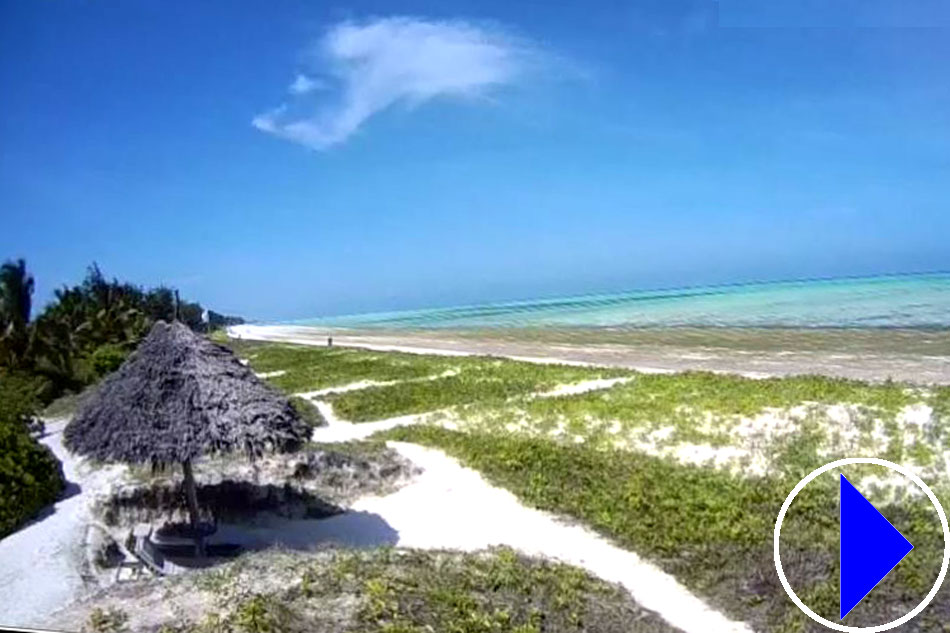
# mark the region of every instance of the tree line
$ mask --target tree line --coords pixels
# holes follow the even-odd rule
[[[208,311],[206,320],[201,304],[178,300],[176,291],[164,286],[149,289],[107,278],[96,264],[90,265],[81,283],[56,290],[53,300],[33,319],[34,281],[23,259],[0,265],[0,538],[15,530],[61,495],[65,484],[61,465],[51,451],[37,440],[44,430],[37,413],[57,397],[69,392],[76,393],[118,368],[156,321],[178,319],[199,332],[238,323],[242,320]]]
[[[205,311],[198,302],[179,301],[173,289],[163,286],[148,289],[105,276],[97,264],[92,264],[79,284],[57,289],[51,302],[33,319],[32,310],[34,280],[23,259],[5,262],[0,269],[0,376],[31,378],[41,400],[47,402],[66,391],[76,392],[117,368],[158,320],[170,321],[176,318],[196,331],[206,331],[211,326],[204,318]],[[208,312],[213,326],[232,324],[241,320]]]

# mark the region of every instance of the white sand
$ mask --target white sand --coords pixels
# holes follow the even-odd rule
[[[311,438],[315,442],[341,442],[364,439],[378,432],[391,429],[400,426],[405,426],[418,423],[430,416],[436,415],[438,412],[402,416],[373,422],[353,423],[342,420],[335,415],[331,405],[323,401],[318,400],[313,402],[327,422],[326,426],[315,428]]]
[[[47,421],[47,434],[42,440],[62,462],[67,481],[80,487],[81,491],[60,501],[43,512],[37,519],[0,541],[0,624],[11,626],[37,626],[47,616],[79,596],[83,590],[81,571],[84,565],[86,526],[90,516],[88,502],[95,492],[106,487],[124,471],[124,467],[116,466],[85,472],[78,460],[62,446],[62,431],[65,426],[66,420]]]
[[[321,336],[312,336],[315,331],[310,328],[290,326],[266,326],[245,324],[227,327],[228,336],[241,340],[251,340],[281,342],[314,346],[326,346],[326,340]],[[462,357],[476,355],[469,352],[431,348],[391,345],[361,344],[349,343],[342,345],[334,338],[334,345],[340,347],[357,347],[374,351],[393,352],[400,352]]]
[[[336,387],[330,387],[312,391],[295,393],[294,395],[308,399],[313,399],[332,394],[343,393],[365,389],[370,387],[387,386],[396,384],[402,381],[384,381],[362,380],[357,382],[347,384]]]
[[[601,379],[593,379],[571,384],[560,385],[551,391],[535,394],[535,397],[539,398],[560,397],[578,395],[597,390],[607,389],[622,383],[629,382],[633,378],[625,377]]]
[[[287,374],[286,370],[277,370],[276,371],[257,373],[254,374],[259,378],[264,379],[270,378],[277,377]]]
[[[460,372],[456,369],[449,369],[439,374],[417,378],[398,380],[380,381],[367,379],[339,386],[329,387],[317,390],[306,392],[299,392],[292,395],[309,399],[313,399],[328,395],[356,391],[373,387],[389,386],[404,383],[432,381],[453,376]],[[262,378],[269,377],[264,375],[257,375]],[[280,375],[287,372],[281,371]]]

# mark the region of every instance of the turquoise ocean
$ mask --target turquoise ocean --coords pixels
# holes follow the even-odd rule
[[[329,327],[398,329],[528,327],[653,327],[676,326],[713,327],[865,328],[950,328],[950,272],[869,277],[753,283],[636,291],[442,308],[387,312],[302,320],[295,324]]]

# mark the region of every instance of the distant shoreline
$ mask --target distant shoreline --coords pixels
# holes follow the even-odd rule
[[[876,382],[889,379],[919,384],[950,384],[950,330],[910,328],[714,328],[683,327],[655,328],[506,328],[410,330],[342,328],[296,325],[243,325],[229,330],[244,339],[280,341],[312,345],[326,345],[329,336],[337,346],[417,353],[460,355],[494,355],[538,362],[562,362],[623,367],[652,372],[701,370],[760,377],[817,374]]]

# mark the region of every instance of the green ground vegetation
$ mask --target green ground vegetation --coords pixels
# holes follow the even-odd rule
[[[472,423],[508,425],[515,412],[525,427],[541,433],[560,426],[591,439],[600,423],[619,423],[623,429],[674,425],[680,433],[699,433],[700,422],[713,416],[723,423],[770,409],[786,409],[805,404],[850,404],[881,420],[893,420],[903,407],[927,399],[924,389],[894,382],[877,384],[820,376],[798,376],[763,380],[706,372],[685,372],[674,374],[646,374],[620,369],[546,365],[484,357],[452,357],[232,340],[228,344],[258,372],[286,372],[267,380],[290,393],[332,388],[363,381],[395,383],[326,396],[340,417],[354,421],[365,421],[461,406],[460,417]],[[622,385],[570,397],[534,398],[532,394],[584,380],[624,376],[637,378]]]
[[[460,360],[451,357],[377,352],[336,347],[326,347],[245,341],[231,339],[227,344],[235,353],[249,361],[252,368],[259,373],[282,371],[286,373],[267,379],[270,383],[290,393],[305,392],[341,386],[365,380],[382,381],[404,380],[434,376],[456,367]]]
[[[362,422],[436,410],[461,405],[503,405],[510,397],[527,396],[550,390],[560,385],[595,379],[628,376],[630,371],[607,368],[592,368],[561,365],[546,365],[481,357],[477,359],[468,359],[456,374],[423,381],[408,381],[332,395],[328,399],[332,404],[337,415],[349,421]]]
[[[453,413],[453,422],[474,430],[492,432],[508,429],[531,435],[557,435],[609,447],[624,446],[645,438],[653,431],[668,430],[661,438],[665,446],[687,441],[722,447],[740,441],[762,444],[762,440],[749,434],[737,440],[736,429],[751,417],[770,412],[793,422],[799,435],[807,433],[809,423],[832,430],[826,438],[830,451],[842,444],[845,431],[852,426],[855,436],[848,441],[858,444],[873,444],[876,432],[893,436],[893,458],[904,451],[905,433],[921,435],[919,458],[927,460],[926,446],[936,444],[938,434],[942,443],[950,442],[950,427],[936,422],[924,428],[907,428],[897,423],[899,414],[908,405],[929,403],[937,397],[925,389],[892,382],[877,384],[820,376],[799,376],[780,378],[756,379],[706,372],[685,372],[674,374],[637,374],[634,379],[610,388],[567,397],[523,399],[501,403],[483,402],[461,408]],[[827,410],[836,404],[846,407],[847,425],[832,421]],[[776,429],[760,429],[767,434]]]
[[[934,389],[933,394],[930,399],[930,403],[933,409],[934,418],[950,426],[950,386],[943,386]]]
[[[177,581],[161,590],[167,604],[173,604],[184,592],[207,599],[205,615],[164,624],[163,633],[249,633],[357,631],[361,633],[563,633],[589,631],[608,633],[673,633],[673,629],[655,615],[637,606],[623,589],[596,579],[583,571],[567,565],[525,557],[509,549],[502,548],[469,554],[453,552],[392,549],[358,550],[333,549],[314,553],[272,552],[244,557],[229,565]],[[117,622],[123,627],[135,617],[116,605],[95,606],[86,620],[87,631],[115,631],[102,625]]]
[[[303,450],[321,450],[344,455],[351,458],[373,461],[380,461],[393,453],[383,440],[376,439],[366,439],[362,440],[354,440],[343,442],[309,442],[305,445]]]
[[[80,400],[80,394],[68,393],[57,398],[44,408],[41,413],[44,418],[57,418],[70,417],[75,414],[78,409]]]
[[[629,376],[632,372],[621,369],[581,367],[566,365],[546,365],[482,356],[457,357],[391,352],[379,352],[357,349],[232,340],[226,344],[260,373],[284,372],[267,378],[268,382],[289,393],[299,393],[344,386],[363,381],[390,383],[326,396],[340,417],[352,421],[362,422],[474,403],[500,403],[513,396],[532,394],[562,385],[598,378]]]
[[[528,364],[482,357],[456,358],[376,354],[349,349],[355,363],[332,379],[346,382],[387,379],[401,382],[327,396],[339,416],[356,422],[453,408],[446,416],[459,430],[442,429],[438,415],[426,425],[395,429],[374,438],[408,441],[444,449],[531,505],[580,520],[625,547],[649,558],[734,618],[749,622],[756,629],[789,633],[820,630],[791,604],[778,582],[772,562],[772,531],[777,513],[788,492],[809,471],[849,451],[922,465],[943,463],[938,458],[949,445],[950,387],[927,388],[892,382],[877,384],[817,376],[802,376],[761,380],[703,372],[656,374]],[[784,570],[800,596],[828,619],[837,619],[837,472],[813,483],[795,501],[786,520],[782,541]],[[844,622],[856,626],[881,623],[913,607],[929,590],[940,562],[943,540],[932,508],[925,498],[883,487],[865,490],[916,549]],[[760,443],[771,468],[763,475],[680,463],[668,456],[651,456],[614,442],[624,434],[672,427],[666,441],[737,447],[740,442]],[[796,418],[785,435],[737,440],[736,425],[763,413],[775,414],[775,425],[789,419],[794,409]],[[530,394],[591,378],[623,375],[632,379],[610,388],[572,396],[537,398]],[[932,608],[910,625],[909,631],[941,631],[950,618],[950,595],[943,589]],[[901,417],[910,406],[931,406],[933,413],[924,423],[909,423]],[[296,352],[299,363],[319,363],[342,351],[334,350]],[[950,501],[945,472],[924,474],[942,499]],[[874,467],[856,467],[845,472],[855,482],[887,473],[872,472]],[[420,368],[390,379],[393,360]],[[288,369],[277,359],[270,365],[254,365],[259,372]],[[257,345],[247,356],[256,364],[269,345]]]
[[[484,474],[494,484],[509,489],[529,505],[579,519],[629,549],[649,558],[733,617],[749,622],[756,629],[785,633],[820,630],[789,601],[778,582],[772,562],[772,532],[779,508],[801,474],[822,461],[806,444],[789,448],[787,476],[771,478],[740,477],[708,468],[677,464],[665,459],[619,450],[608,450],[534,437],[459,432],[431,426],[414,426],[388,431],[380,437],[438,447]],[[828,617],[837,609],[837,507],[836,478],[829,477],[806,488],[793,505],[783,530],[783,565],[802,599]],[[847,625],[879,624],[909,610],[927,593],[935,577],[943,546],[939,525],[929,501],[912,499],[883,507],[883,512],[917,547],[915,556],[907,561],[848,617]],[[909,625],[908,631],[941,631],[950,618],[950,590],[944,589],[928,612]],[[867,473],[851,472],[852,482]]]

